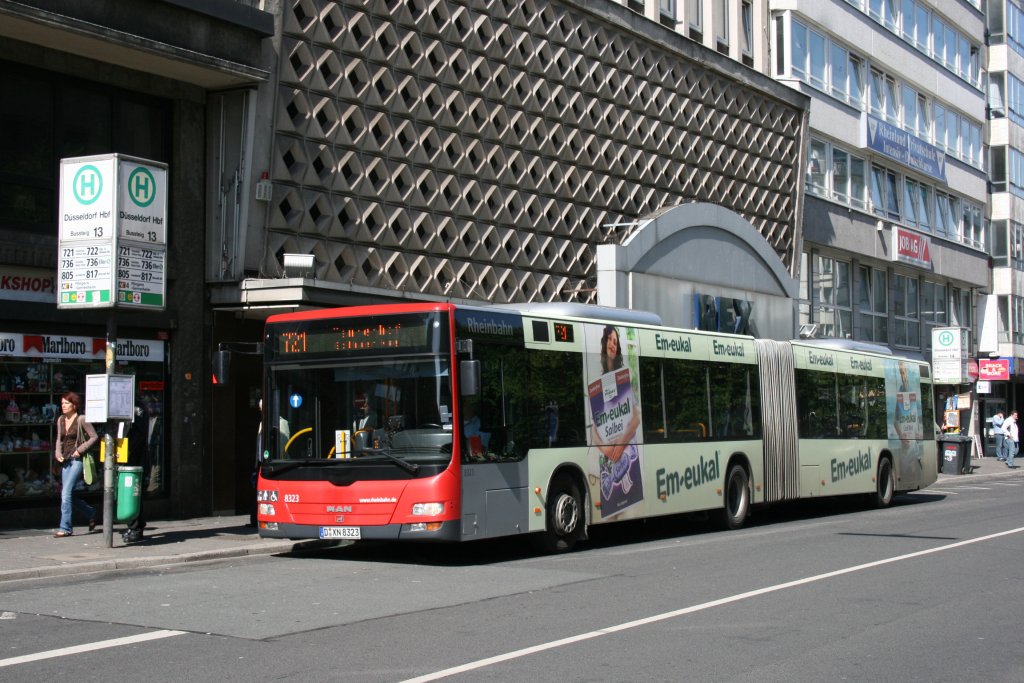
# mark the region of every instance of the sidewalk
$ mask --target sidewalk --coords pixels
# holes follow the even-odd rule
[[[259,538],[255,529],[245,526],[249,517],[241,515],[166,521],[149,521],[143,541],[125,545],[120,537],[124,524],[115,524],[112,549],[105,547],[101,530],[88,534],[84,527],[78,527],[75,536],[61,539],[53,538],[53,529],[24,529],[0,530],[0,582],[98,572],[111,572],[192,562],[284,553],[336,543],[316,540],[296,541]],[[1024,468],[1011,470],[993,457],[972,460],[972,473],[968,475],[939,475],[937,486],[974,482],[992,478],[1024,475]]]
[[[53,538],[53,529],[22,529],[0,530],[0,582],[98,572],[118,571],[203,561],[292,552],[299,549],[322,546],[325,542],[317,540],[293,541],[278,539],[261,539],[254,528],[246,527],[248,515],[165,521],[148,521],[143,541],[125,545],[121,538],[125,524],[114,524],[113,547],[105,547],[101,526],[90,534],[85,526],[77,526],[75,535],[67,538]]]

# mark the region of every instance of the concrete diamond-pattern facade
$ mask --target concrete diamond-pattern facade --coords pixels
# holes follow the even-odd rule
[[[792,273],[798,247],[800,162],[804,113],[800,108],[696,60],[701,51],[653,24],[648,30],[668,39],[663,44],[615,20],[606,3],[573,4],[538,0],[373,0],[340,2],[289,0],[284,8],[271,175],[274,185],[267,226],[268,251],[279,261],[285,251],[316,254],[319,280],[422,295],[501,302],[594,300],[596,245],[625,239],[636,219],[666,206],[697,200],[727,206],[753,224]]]

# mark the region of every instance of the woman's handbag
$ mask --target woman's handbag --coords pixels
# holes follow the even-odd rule
[[[97,474],[95,458],[91,453],[87,453],[82,457],[83,463],[83,478],[86,485],[92,485],[96,479]]]
[[[95,458],[91,452],[86,452],[81,455],[83,466],[83,478],[86,485],[92,485],[96,479],[97,471]],[[83,431],[80,420],[77,425],[78,429],[76,440],[76,447],[84,441]]]

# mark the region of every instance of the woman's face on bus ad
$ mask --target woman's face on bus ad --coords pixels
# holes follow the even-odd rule
[[[609,359],[613,359],[617,356],[619,348],[619,341],[617,332],[613,330],[608,335],[606,345],[606,354]]]

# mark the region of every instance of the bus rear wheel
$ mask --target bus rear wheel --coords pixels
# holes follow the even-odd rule
[[[871,501],[874,507],[879,508],[887,508],[891,503],[895,493],[895,478],[891,460],[887,457],[881,457],[879,460],[876,481],[876,493],[871,497]]]
[[[541,533],[539,538],[540,546],[544,551],[551,553],[566,552],[572,549],[583,536],[585,528],[585,518],[581,493],[576,483],[568,476],[560,475],[553,480],[548,494],[546,507],[547,517],[545,531]]]
[[[723,491],[723,507],[719,512],[719,518],[721,525],[730,530],[742,528],[748,516],[750,505],[750,494],[749,479],[745,468],[739,464],[734,464],[728,470]]]

